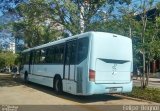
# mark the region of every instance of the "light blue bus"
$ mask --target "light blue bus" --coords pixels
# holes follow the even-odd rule
[[[39,46],[33,48],[27,49],[22,52],[22,62],[23,66],[20,72],[22,78],[25,82],[29,81],[47,86],[54,88],[56,92],[65,92],[70,93],[76,95],[91,95],[95,94],[116,93],[121,93],[130,92],[132,89],[132,81],[131,76],[133,69],[132,42],[130,38],[115,34],[102,32],[87,32],[82,34],[81,34],[59,40],[52,42]]]

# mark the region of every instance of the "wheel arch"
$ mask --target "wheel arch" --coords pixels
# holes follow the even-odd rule
[[[60,74],[55,74],[54,78],[53,79],[53,89],[54,87],[55,81],[56,79],[60,79],[62,82],[62,78]]]

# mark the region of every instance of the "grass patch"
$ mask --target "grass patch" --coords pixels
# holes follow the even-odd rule
[[[154,88],[147,88],[143,89],[140,87],[133,87],[133,88],[132,92],[128,93],[125,93],[124,95],[132,97],[146,100],[153,101],[159,103],[160,103],[160,89]]]

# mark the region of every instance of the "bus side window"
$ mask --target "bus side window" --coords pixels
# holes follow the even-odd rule
[[[25,56],[26,55],[22,54],[20,56],[20,66],[19,70],[21,71],[22,70],[25,63]]]
[[[40,63],[46,63],[46,49],[41,49],[40,52]]]
[[[73,40],[75,41],[71,41],[67,43],[66,50],[66,57],[65,64],[69,64],[67,65],[71,64],[72,65],[76,63],[76,48],[77,44],[76,46],[77,41]]]
[[[58,48],[58,56],[57,54],[58,58],[58,63],[63,63],[64,59],[64,45],[62,44],[63,45],[59,45]]]
[[[26,60],[25,55],[26,54],[21,54],[21,65],[24,65],[25,63],[25,58]]]
[[[40,62],[40,51],[38,50],[35,51],[34,62],[35,64],[39,64]]]
[[[80,63],[87,57],[88,53],[89,39],[88,37],[84,37],[86,38],[82,38],[78,40],[78,46],[77,59],[78,65]]]
[[[63,61],[64,55],[63,57],[64,53],[64,45],[63,44],[59,44],[61,45],[54,46],[54,51],[53,55],[54,59],[53,58],[53,63],[58,64],[63,63]]]
[[[59,47],[57,46],[55,46],[54,50],[54,54],[55,58],[54,59],[54,63],[57,63],[55,64],[59,63]]]
[[[61,45],[54,46],[47,48],[45,52],[46,52],[45,57],[45,63],[49,63],[58,64],[63,63],[64,59],[64,44],[59,44]]]
[[[77,41],[73,41],[71,45],[71,47],[70,52],[71,50],[70,55],[70,64],[72,64],[72,65],[76,63],[76,53],[77,43],[76,45]]]
[[[50,47],[46,49],[46,60],[45,58],[46,63],[50,63],[49,59],[49,55]]]
[[[53,53],[53,47],[48,47],[46,51],[46,63],[53,63],[53,58],[54,60]]]
[[[33,54],[32,50],[29,54],[29,63],[30,65],[33,64]]]
[[[28,52],[23,54],[25,54],[24,58],[25,57],[24,65],[25,64],[29,64],[29,60],[30,56]]]

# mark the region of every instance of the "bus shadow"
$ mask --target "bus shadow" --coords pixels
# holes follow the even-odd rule
[[[27,84],[22,81],[19,77],[15,78],[13,78],[11,74],[8,74],[4,75],[0,75],[0,87],[12,87],[22,85],[26,85],[28,87],[38,90],[51,95],[54,96],[68,100],[80,103],[90,103],[103,101],[118,100],[122,98],[114,96],[102,94],[100,95],[84,96],[78,96],[63,92],[64,93],[60,94],[55,93],[55,92],[52,88],[45,86],[30,82],[28,83]]]
[[[20,84],[22,83],[15,81],[15,78],[14,80],[11,74],[2,74],[4,75],[0,75],[0,87],[10,87],[22,85]]]
[[[80,103],[92,103],[97,102],[110,101],[123,99],[120,97],[109,95],[103,94],[88,96],[78,96],[63,92],[62,94],[57,94],[52,88],[41,85],[34,83],[28,82],[30,83],[24,84],[28,87],[33,88],[35,89],[51,95],[54,96],[68,100]]]
[[[156,83],[160,83],[160,81],[150,81],[148,82]]]

